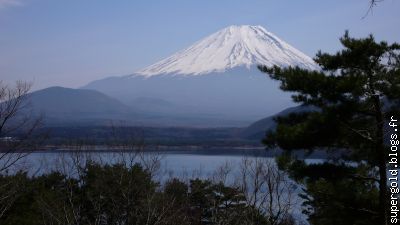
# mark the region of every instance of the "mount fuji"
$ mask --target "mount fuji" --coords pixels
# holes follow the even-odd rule
[[[163,125],[175,125],[175,121],[188,126],[194,125],[193,121],[204,126],[241,126],[275,113],[293,105],[289,95],[279,90],[278,83],[270,79],[257,69],[257,65],[278,66],[284,67],[297,66],[312,70],[318,70],[318,66],[311,58],[282,40],[261,26],[242,25],[227,27],[158,62],[127,76],[111,77],[91,82],[82,88],[96,90],[118,99],[137,110],[153,116],[155,120],[168,118],[169,124]]]

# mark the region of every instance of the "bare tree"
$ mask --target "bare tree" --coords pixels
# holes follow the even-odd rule
[[[291,224],[290,221],[292,216],[292,212],[296,205],[297,204],[296,199],[295,185],[290,181],[285,172],[279,170],[273,161],[266,158],[256,158],[252,159],[248,158],[243,158],[240,168],[238,183],[242,191],[246,196],[247,205],[254,209],[255,215],[249,215],[249,221],[255,221],[255,217],[258,215],[263,215],[271,225],[286,224]]]
[[[241,212],[241,216],[246,218],[240,218],[240,224],[264,224],[265,222],[271,225],[289,225],[294,224],[294,220],[293,215],[296,208],[300,207],[301,203],[297,195],[297,186],[290,180],[285,172],[278,169],[274,161],[267,158],[254,158],[244,157],[238,166],[239,171],[235,171],[233,165],[227,162],[219,167],[212,176],[213,183],[221,183],[227,186],[236,188],[244,195],[245,207],[242,209],[246,209]],[[227,220],[219,217],[218,224],[234,224],[234,221]],[[233,214],[225,218],[235,218]]]
[[[8,169],[19,160],[24,157],[42,140],[43,136],[33,139],[34,132],[41,126],[42,118],[39,116],[35,117],[29,108],[28,94],[32,86],[30,82],[17,81],[14,87],[3,84],[0,80],[0,173]]]
[[[371,13],[372,13],[373,8],[377,6],[377,4],[384,1],[385,0],[370,0],[369,3],[369,7],[366,13],[362,18],[364,19],[365,18]]]
[[[38,136],[34,139],[34,133],[41,124],[41,117],[34,118],[28,107],[29,103],[28,98],[28,94],[31,88],[32,84],[27,82],[17,81],[14,86],[9,86],[0,81],[0,176],[2,176],[21,159],[26,156],[35,148],[39,141],[43,139],[43,136]],[[2,179],[0,183],[0,219],[13,204],[23,189],[19,178],[24,176],[16,175],[13,179]]]

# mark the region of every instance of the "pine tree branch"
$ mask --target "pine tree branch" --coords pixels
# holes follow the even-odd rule
[[[338,121],[341,122],[344,126],[345,124],[345,127],[355,133],[362,138],[372,143],[376,143],[375,142],[368,132],[367,131],[368,135],[363,134],[360,130],[357,130],[351,127],[350,125],[343,121]]]

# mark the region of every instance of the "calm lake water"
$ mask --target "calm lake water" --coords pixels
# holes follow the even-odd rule
[[[153,166],[154,162],[158,162],[157,168],[159,176],[196,177],[210,178],[220,167],[229,167],[232,171],[232,175],[245,158],[249,159],[261,158],[274,163],[274,157],[279,153],[272,151],[267,151],[261,148],[249,149],[229,149],[223,148],[221,149],[209,148],[207,149],[190,149],[186,150],[176,149],[171,149],[160,151],[153,151],[138,153],[131,153],[115,151],[90,151],[81,153],[66,151],[47,151],[31,153],[19,161],[15,167],[10,169],[11,171],[20,170],[27,170],[32,175],[36,175],[52,171],[66,170],[66,164],[71,164],[78,161],[82,162],[88,159],[105,164],[136,162],[149,166]],[[322,162],[324,157],[322,153],[317,152],[308,157],[307,162]]]

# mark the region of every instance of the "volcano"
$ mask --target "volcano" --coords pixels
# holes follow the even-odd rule
[[[204,126],[240,126],[275,113],[293,105],[289,95],[280,90],[277,82],[272,80],[257,69],[258,65],[272,66],[276,65],[281,67],[296,66],[316,71],[318,67],[311,58],[260,26],[241,25],[227,27],[160,61],[127,76],[111,77],[91,82],[83,88],[96,90],[118,99],[136,109],[154,116],[155,120],[160,117],[184,121],[189,127],[192,120],[198,121],[204,120]],[[215,121],[225,121],[222,123],[215,123]],[[207,121],[214,121],[208,125]],[[174,125],[172,121],[170,125]]]

